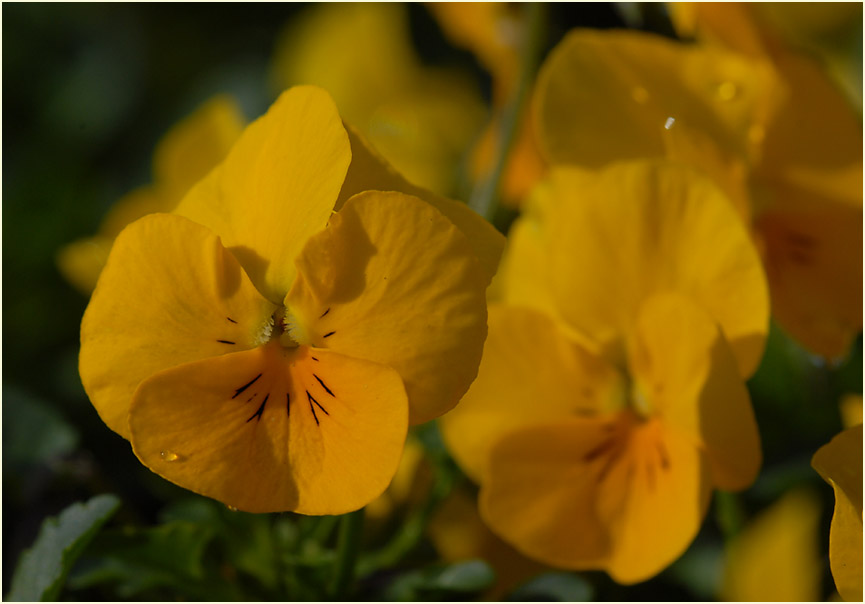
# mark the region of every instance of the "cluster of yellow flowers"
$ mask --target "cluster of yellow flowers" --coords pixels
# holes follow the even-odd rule
[[[341,514],[364,506],[383,492],[396,472],[409,426],[439,417],[446,444],[463,471],[480,486],[480,516],[496,535],[536,561],[569,569],[601,569],[623,584],[647,580],[685,552],[701,527],[713,490],[736,491],[751,486],[761,467],[760,437],[745,382],[760,366],[771,316],[802,345],[824,358],[842,357],[862,327],[862,121],[815,62],[790,49],[745,6],[672,6],[674,22],[690,44],[635,31],[572,30],[550,53],[541,68],[503,177],[503,197],[522,209],[506,240],[467,206],[440,196],[453,189],[452,174],[474,140],[473,173],[477,180],[488,174],[498,112],[477,140],[486,118],[480,99],[453,74],[430,71],[408,52],[405,18],[397,5],[324,6],[288,31],[277,55],[275,81],[293,86],[245,130],[231,102],[220,98],[203,107],[163,141],[156,155],[154,185],[117,204],[99,236],[64,250],[60,267],[86,292],[99,277],[82,324],[80,370],[86,391],[106,425],[127,439],[144,465],[174,483],[246,511]],[[844,599],[862,599],[862,435],[861,420],[814,455],[814,466],[835,489],[837,503],[830,546],[833,575]],[[513,93],[521,28],[510,7],[469,5],[471,20],[451,5],[432,8],[455,43],[471,48],[494,76],[494,104]],[[369,55],[336,52],[319,29],[390,42]]]

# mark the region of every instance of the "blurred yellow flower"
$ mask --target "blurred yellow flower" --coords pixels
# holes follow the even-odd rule
[[[863,510],[862,506],[863,484],[863,455],[862,424],[846,429],[817,451],[812,460],[812,466],[835,490],[835,508],[830,530],[829,556],[832,573],[838,592],[845,601],[862,601],[863,595]]]
[[[82,322],[80,372],[87,393],[106,424],[132,443],[133,451],[146,466],[172,482],[247,512],[292,511],[309,514],[339,514],[361,507],[383,492],[398,466],[408,423],[424,422],[454,406],[475,376],[486,331],[484,291],[490,274],[461,230],[430,204],[401,192],[366,191],[341,200],[357,179],[349,180],[353,150],[372,167],[375,159],[343,125],[331,98],[321,89],[300,86],[284,93],[265,115],[247,127],[225,160],[185,196],[173,214],[154,214],[129,225],[117,239]],[[499,240],[481,241],[480,246],[497,246]],[[377,164],[388,179],[387,165]]]
[[[132,191],[116,203],[107,213],[97,234],[91,237],[78,240],[60,249],[57,260],[59,269],[65,279],[87,296],[92,292],[115,238],[126,225],[150,213],[171,211],[189,189],[223,159],[242,131],[245,121],[234,101],[228,96],[217,96],[206,102],[189,116],[174,126],[159,142],[154,153],[153,166],[153,184]]]
[[[840,404],[840,411],[844,428],[850,428],[863,423],[863,399],[861,395],[855,395],[849,394],[842,397]]]
[[[356,126],[378,151],[410,181],[440,194],[452,193],[461,160],[487,116],[479,94],[469,80],[457,71],[425,66],[415,54],[410,36],[406,6],[396,3],[328,3],[313,6],[289,24],[278,42],[273,62],[273,80],[278,89],[297,84],[314,84],[329,90],[345,120]]]
[[[432,478],[431,470],[424,456],[424,448],[417,438],[410,433],[406,440],[399,466],[388,488],[377,498],[371,501],[365,508],[366,518],[380,524],[385,522],[395,513],[405,506],[419,503],[428,494]]]
[[[642,581],[661,571],[684,551],[698,531],[713,488],[740,490],[754,481],[761,459],[758,433],[742,377],[752,374],[762,354],[768,323],[767,290],[757,254],[726,198],[705,178],[681,166],[658,163],[616,164],[599,173],[556,167],[537,189],[524,216],[518,220],[498,278],[502,304],[490,306],[490,329],[479,374],[460,406],[440,419],[445,440],[458,463],[481,486],[480,513],[492,530],[525,554],[550,565],[576,569],[603,569],[622,584]]]
[[[501,143],[500,134],[503,109],[515,93],[518,85],[521,56],[527,40],[526,21],[520,13],[520,5],[510,3],[440,2],[427,5],[453,43],[472,51],[492,76],[493,88],[493,117],[487,125],[472,152],[470,168],[472,179],[477,183],[489,178],[494,167],[496,152]],[[515,138],[509,151],[501,179],[501,200],[511,207],[522,203],[534,184],[542,177],[546,167],[538,148],[534,126],[530,117],[531,112],[527,104],[519,118]]]
[[[811,491],[796,490],[789,492],[749,523],[727,546],[721,599],[727,601],[753,602],[816,601],[821,599],[822,568],[819,551],[820,502]]]
[[[771,53],[762,46],[763,40],[734,7],[699,4],[700,10],[714,11],[715,23],[738,36],[737,53],[715,45],[684,45],[648,33],[577,30],[569,34],[551,54],[541,71],[535,100],[539,142],[548,161],[597,167],[616,160],[645,157],[668,157],[703,169],[727,193],[752,231],[764,261],[772,295],[773,314],[785,329],[811,351],[830,358],[844,355],[862,324],[862,175],[861,119],[812,60],[772,46]]]

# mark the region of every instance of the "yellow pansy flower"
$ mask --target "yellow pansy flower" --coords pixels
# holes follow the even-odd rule
[[[863,510],[862,506],[863,472],[862,457],[863,453],[862,424],[846,429],[817,451],[812,460],[812,465],[823,478],[833,487],[835,494],[835,508],[830,530],[829,560],[836,588],[845,601],[863,601]]]
[[[816,601],[820,599],[822,571],[819,550],[818,530],[820,521],[820,503],[814,494],[806,490],[795,490],[788,493],[745,526],[726,548],[724,572],[721,599],[727,601],[753,602]]]
[[[383,492],[397,468],[408,425],[433,418],[455,405],[475,376],[486,330],[484,291],[492,270],[474,250],[499,245],[499,239],[480,237],[482,219],[435,198],[446,213],[410,194],[385,190],[399,179],[344,127],[331,98],[314,86],[286,90],[265,115],[247,127],[225,160],[185,196],[173,214],[154,214],[133,223],[119,235],[82,321],[80,372],[87,393],[106,425],[131,442],[135,454],[147,467],[176,484],[249,512],[293,511],[309,514],[340,514],[360,507]],[[381,189],[355,193],[354,185],[381,175]],[[460,227],[476,238],[472,245]]]
[[[781,325],[812,352],[832,358],[845,354],[862,324],[862,256],[854,251],[862,248],[862,155],[860,118],[815,63],[807,57],[764,47],[762,31],[750,28],[735,7],[700,5],[700,10],[713,10],[728,32],[740,32],[739,53],[714,45],[686,45],[642,32],[575,30],[556,47],[541,70],[535,103],[539,142],[548,161],[597,167],[616,160],[645,157],[669,157],[703,169],[727,193],[750,228],[762,255],[772,293],[773,314]]]
[[[374,147],[410,181],[438,193],[447,194],[453,190],[462,157],[482,126],[486,113],[478,92],[464,74],[452,69],[442,69],[425,66],[416,54],[411,40],[406,6],[396,3],[327,3],[310,7],[291,22],[278,41],[273,60],[272,77],[278,90],[295,84],[313,84],[325,88],[333,97],[344,119],[358,128]],[[342,44],[332,44],[337,38]]]
[[[153,166],[153,184],[134,190],[119,200],[107,213],[96,235],[74,241],[60,250],[57,261],[61,273],[66,280],[87,296],[92,292],[115,238],[126,225],[150,213],[171,211],[190,188],[224,158],[242,131],[245,121],[234,101],[228,96],[217,96],[206,102],[189,116],[174,126],[159,142],[154,153]]]
[[[642,581],[659,572],[682,553],[699,530],[712,489],[739,490],[753,482],[761,461],[759,438],[743,377],[751,374],[759,362],[768,329],[768,298],[759,258],[730,204],[708,180],[685,167],[660,163],[615,164],[598,173],[571,168],[554,168],[530,201],[527,214],[518,220],[500,272],[502,303],[490,305],[490,330],[478,377],[459,407],[441,419],[445,441],[463,470],[481,485],[480,512],[493,531],[524,553],[547,564],[574,569],[603,569],[622,584]]]

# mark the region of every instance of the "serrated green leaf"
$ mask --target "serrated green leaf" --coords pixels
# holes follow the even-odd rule
[[[593,588],[586,580],[575,574],[564,572],[548,572],[540,575],[526,582],[512,592],[508,597],[508,601],[560,601],[564,602],[589,601],[593,598]]]
[[[77,503],[65,509],[59,516],[45,519],[33,547],[23,553],[12,579],[12,587],[6,599],[14,601],[52,601],[57,599],[69,570],[102,526],[119,507],[121,501],[113,495],[99,495],[83,504]]]

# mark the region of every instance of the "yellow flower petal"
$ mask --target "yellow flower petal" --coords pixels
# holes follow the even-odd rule
[[[575,414],[602,411],[616,402],[615,397],[621,395],[622,381],[618,373],[603,361],[593,356],[563,334],[552,320],[543,314],[530,309],[492,305],[489,311],[489,333],[477,378],[459,405],[440,419],[441,432],[448,448],[462,469],[476,482],[481,482],[482,471],[497,440],[509,431],[535,421],[542,421]]]
[[[396,191],[415,196],[427,202],[437,209],[465,234],[476,255],[481,262],[481,266],[489,281],[496,272],[505,242],[504,236],[485,220],[465,204],[445,198],[410,183],[401,175],[379,154],[375,151],[358,131],[349,124],[345,124],[351,146],[352,160],[335,208],[338,211],[349,198],[364,191]]]
[[[228,249],[237,257],[259,291],[275,303],[280,303],[294,281],[295,269],[293,262],[308,238],[325,226],[345,177],[351,155],[347,137],[332,100],[324,91],[313,87],[304,86],[290,89],[281,95],[266,114],[248,127],[223,163],[190,191],[177,207],[176,212],[206,226],[219,235]]]
[[[760,362],[768,326],[768,293],[759,257],[733,208],[709,180],[683,166],[649,162],[617,163],[598,173],[562,168],[551,171],[550,182],[558,205],[546,214],[547,266],[539,270],[549,280],[546,285],[555,301],[557,314],[573,328],[595,340],[612,360],[624,360],[623,336],[631,332],[642,302],[656,292],[673,291],[692,297],[718,321],[735,354],[742,376],[750,376]],[[520,303],[527,304],[537,295],[527,289],[519,295]],[[502,278],[511,281],[505,265]],[[512,288],[520,288],[520,282],[514,279]],[[547,294],[541,292],[538,297],[542,302]],[[516,247],[508,254],[518,254]]]
[[[568,35],[551,53],[540,72],[535,102],[540,146],[552,163],[569,163],[597,167],[617,160],[663,156],[662,131],[669,118],[704,131],[724,152],[747,156],[750,149],[747,133],[754,125],[765,124],[776,100],[771,97],[773,74],[768,64],[757,59],[750,60],[719,49],[687,46],[656,36],[638,32],[577,30]]]
[[[371,360],[396,369],[404,381],[410,404],[410,421],[414,424],[432,419],[454,406],[476,376],[486,330],[485,283],[477,261],[464,235],[434,208],[419,199],[396,192],[369,192],[352,197],[331,219],[326,229],[310,239],[297,260],[298,279],[285,301],[292,324],[292,337],[299,343],[328,348],[353,357]]]
[[[134,391],[142,381],[159,371],[182,363],[252,347],[269,325],[275,307],[258,294],[236,260],[222,246],[218,238],[206,229],[181,217],[163,214],[153,214],[133,223],[118,237],[83,318],[81,330],[80,374],[86,391],[103,420],[111,429],[129,439],[127,416]]]
[[[697,439],[703,444],[711,470],[713,486],[726,490],[740,490],[752,484],[756,477],[762,461],[759,434],[747,390],[738,372],[735,359],[728,345],[709,315],[685,297],[677,295],[659,295],[649,299],[641,310],[635,339],[631,345],[629,365],[640,393],[653,413]]]
[[[726,601],[753,602],[797,602],[820,601],[822,567],[818,552],[818,531],[821,513],[819,500],[809,491],[798,490],[786,493],[780,500],[764,511],[744,528],[727,547],[721,598]]]
[[[863,512],[862,501],[863,487],[862,474],[863,436],[862,424],[843,431],[818,450],[812,460],[812,465],[834,489],[836,502],[830,533],[830,564],[836,587],[841,597],[848,601],[861,601],[863,593]]]
[[[286,350],[275,341],[268,346],[182,365],[162,372],[141,384],[129,414],[134,452],[146,466],[172,482],[247,512],[295,511],[306,514],[341,514],[361,507],[383,492],[396,470],[407,430],[407,405],[400,377],[387,367],[308,347]]]
[[[633,583],[650,578],[682,554],[697,533],[709,501],[710,486],[702,478],[705,469],[701,454],[689,439],[662,428],[657,421],[636,424],[631,421],[568,418],[552,424],[544,424],[511,432],[496,444],[481,492],[481,514],[494,531],[525,553],[548,564],[576,569],[606,569],[617,582]]]
[[[236,103],[231,97],[220,95],[209,100],[188,117],[176,124],[160,141],[155,150],[153,163],[154,181],[160,189],[160,194],[175,204],[199,180],[224,159],[243,130],[245,121]],[[172,207],[163,207],[158,211],[169,211]]]

